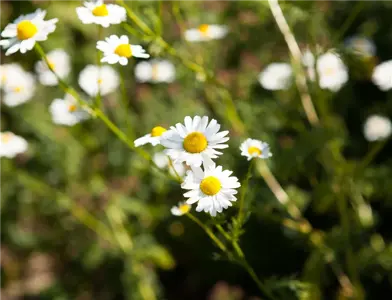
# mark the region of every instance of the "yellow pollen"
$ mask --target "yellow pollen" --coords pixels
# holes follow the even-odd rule
[[[72,104],[68,106],[68,111],[71,112],[75,112],[77,110],[77,106],[73,104]]]
[[[97,80],[97,81],[99,85],[102,84],[103,80],[101,78]]]
[[[151,132],[151,136],[153,137],[157,137],[162,135],[165,131],[167,131],[166,129],[160,126],[157,126],[153,128]]]
[[[101,16],[106,16],[108,15],[108,11],[106,5],[104,4],[101,5],[96,7],[92,10],[93,15],[96,16],[103,17]]]
[[[8,132],[9,133],[5,133],[1,134],[1,142],[4,143],[4,144],[9,142],[13,136],[13,134]]]
[[[132,51],[130,45],[131,44],[119,44],[121,45],[117,46],[114,52],[116,54],[122,57],[124,57],[128,58],[132,56]]]
[[[202,133],[198,132],[194,132],[189,134],[185,137],[183,144],[184,149],[188,152],[191,153],[200,153],[206,149],[208,144],[206,138]]]
[[[49,60],[49,68],[53,70],[55,69],[55,64]]]
[[[24,89],[21,87],[16,87],[13,89],[15,93],[18,93],[22,91]]]
[[[335,69],[331,67],[327,67],[325,70],[325,75],[330,76],[334,75],[335,73]]]
[[[31,21],[27,20],[22,20],[24,21],[19,22],[17,26],[17,36],[19,40],[26,40],[32,37],[36,34],[38,30],[37,28]]]
[[[209,196],[212,196],[218,193],[221,189],[221,185],[220,180],[213,176],[210,176],[203,179],[200,184],[200,188],[203,193]]]
[[[178,207],[181,213],[184,214],[188,213],[191,207],[191,206],[187,204],[183,204]]]
[[[250,147],[248,148],[248,152],[251,156],[252,155],[256,154],[257,156],[261,155],[262,151],[259,148],[255,147]]]
[[[198,29],[200,33],[204,36],[208,36],[209,26],[208,24],[203,24],[199,26]]]

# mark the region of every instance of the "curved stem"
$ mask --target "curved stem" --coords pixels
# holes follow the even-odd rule
[[[255,162],[254,162],[256,158],[253,158],[249,164],[249,165],[246,176],[242,184],[241,185],[241,195],[239,203],[238,220],[241,224],[242,223],[243,215],[243,209],[245,197],[246,193],[248,189],[249,181],[250,180]]]

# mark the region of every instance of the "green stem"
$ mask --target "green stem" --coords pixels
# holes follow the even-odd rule
[[[237,218],[240,224],[242,223],[243,219],[243,209],[245,198],[245,196],[247,192],[250,178],[251,178],[252,173],[255,162],[254,162],[256,158],[252,158],[251,163],[250,161],[246,176],[244,180],[241,185],[241,195],[239,203],[239,207],[238,216]]]
[[[178,173],[174,166],[172,159],[168,156],[167,157],[169,161],[169,167],[172,168],[173,172],[174,172],[176,177],[179,182],[182,182],[183,180],[179,174]]]
[[[356,168],[356,172],[357,174],[359,173],[370,164],[377,155],[383,148],[387,142],[388,141],[387,139],[381,142],[376,142],[372,147],[370,150],[362,160],[357,166]]]
[[[127,125],[127,130],[129,134],[132,139],[135,139],[135,134],[133,130],[130,117],[128,111],[129,113],[129,108],[128,103],[129,103],[127,95],[127,91],[125,83],[125,68],[121,68],[120,71],[120,78],[121,98],[122,109],[124,116],[125,122]]]

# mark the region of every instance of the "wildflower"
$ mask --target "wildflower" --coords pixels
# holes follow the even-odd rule
[[[359,55],[367,57],[371,57],[375,55],[376,53],[376,47],[373,41],[367,38],[359,36],[354,36],[347,38],[345,41],[345,45],[347,49],[358,55]]]
[[[137,64],[135,68],[135,72],[136,80],[140,82],[151,82],[156,83],[161,82],[165,82],[169,83],[174,81],[175,77],[175,69],[174,65],[170,62],[166,60],[158,61],[160,60],[153,60],[149,61],[144,61]]]
[[[392,126],[391,121],[387,118],[383,116],[377,115],[373,115],[369,117],[368,117],[364,125],[364,135],[367,140],[372,142],[373,141],[381,140],[385,139],[389,137],[392,131]]]
[[[265,159],[271,157],[272,155],[268,143],[260,141],[261,140],[251,139],[249,138],[243,142],[240,147],[241,153],[241,155],[247,157],[248,161],[252,159],[253,158],[261,158]]]
[[[228,145],[223,143],[228,141],[229,137],[225,137],[228,133],[228,131],[223,131],[218,133],[220,126],[214,118],[209,123],[207,116],[202,117],[196,116],[192,119],[191,117],[187,116],[184,121],[185,125],[178,123],[174,126],[171,126],[169,131],[163,133],[161,140],[162,145],[167,148],[165,152],[175,163],[180,162],[184,162],[190,166],[201,166],[201,163],[223,154],[215,149],[223,149],[228,147]]]
[[[288,89],[291,83],[292,77],[292,69],[290,64],[284,63],[270,63],[259,75],[259,81],[262,86],[263,87],[268,90],[283,90]]]
[[[318,57],[316,64],[316,68],[318,73],[319,79],[319,83],[320,87],[324,89],[328,89],[335,92],[339,90],[348,80],[348,72],[346,67],[343,62],[337,54],[330,52],[328,52]]]
[[[96,96],[98,92],[103,96],[108,94],[116,90],[119,85],[119,78],[118,74],[112,67],[108,66],[102,66],[88,65],[80,72],[78,82],[81,88],[90,96]]]
[[[70,72],[70,58],[68,54],[64,50],[60,49],[56,49],[48,53],[47,56],[50,66],[57,75],[61,79],[65,78]],[[53,86],[58,84],[58,80],[51,70],[48,67],[45,61],[41,60],[36,63],[35,68],[38,75],[38,78],[42,85]]]
[[[171,213],[176,216],[181,216],[189,212],[191,208],[191,205],[187,204],[184,202],[179,202],[177,206],[173,206],[171,209]]]
[[[118,5],[112,4],[106,4],[101,0],[96,1],[84,2],[84,7],[77,7],[76,11],[79,18],[83,24],[98,24],[104,27],[108,27],[113,24],[119,24],[126,20],[126,9]]]
[[[5,54],[7,56],[19,51],[23,53],[33,48],[36,41],[45,41],[50,33],[54,32],[56,26],[57,18],[46,21],[44,19],[46,11],[38,9],[33,13],[19,16],[13,23],[7,25],[1,34],[2,37],[7,39],[0,40],[0,44],[3,48],[8,49]]]
[[[392,60],[388,60],[376,66],[373,71],[372,79],[373,83],[377,85],[378,86],[380,90],[385,91],[392,89]]]
[[[105,41],[98,41],[96,48],[103,52],[104,56],[101,60],[101,62],[106,62],[110,64],[120,63],[122,65],[127,65],[130,57],[146,58],[150,57],[140,45],[133,45],[129,44],[129,39],[127,36],[123,35],[119,37],[115,35],[111,35],[111,36],[105,39]]]
[[[72,126],[84,120],[89,116],[87,112],[83,110],[79,107],[76,99],[70,94],[66,94],[64,99],[54,99],[49,108],[50,114],[51,112],[53,122],[61,125]]]
[[[228,31],[228,30],[227,26],[219,25],[213,25],[203,24],[196,28],[190,29],[185,31],[185,39],[192,42],[205,41],[213,40],[216,39],[220,39],[227,35]]]
[[[210,213],[211,216],[216,216],[217,212],[221,213],[225,209],[226,209],[233,204],[230,202],[236,201],[236,197],[234,195],[238,193],[235,189],[240,187],[237,177],[231,176],[232,172],[233,171],[223,170],[221,166],[217,166],[211,161],[204,164],[204,170],[199,167],[191,166],[192,171],[188,171],[184,181],[181,186],[183,189],[188,190],[183,196],[189,199],[185,202],[188,204],[192,204],[198,202],[196,209],[197,212],[204,211]]]
[[[18,154],[22,153],[26,151],[28,147],[27,141],[23,138],[14,134],[11,132],[1,132],[0,135],[0,157],[4,157],[11,158],[15,157]]]
[[[154,154],[153,159],[154,163],[161,169],[169,168],[169,173],[173,176],[178,176],[182,177],[185,175],[186,169],[183,163],[175,163],[171,162],[170,158],[164,153],[163,152],[159,152]]]
[[[167,131],[164,127],[159,126],[155,126],[151,131],[151,132],[139,138],[134,141],[135,147],[138,147],[144,145],[148,143],[152,144],[154,146],[159,145],[162,137],[162,134]]]
[[[35,90],[35,81],[34,77],[31,73],[24,71],[19,65],[15,65],[11,67],[7,67],[8,69],[5,81],[3,87],[4,92],[3,103],[8,106],[12,107],[17,106],[30,100],[34,94]]]
[[[0,88],[3,88],[7,83],[10,79],[14,80],[19,77],[21,73],[25,73],[23,69],[19,64],[15,63],[10,63],[12,64],[6,64],[0,65]]]

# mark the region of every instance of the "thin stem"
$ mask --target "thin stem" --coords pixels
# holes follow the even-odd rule
[[[97,108],[100,108],[102,103],[100,88],[100,84],[98,84],[98,88],[95,100],[95,104]],[[99,78],[100,78],[101,68],[101,60],[102,54],[100,50],[98,48],[97,51],[97,63],[99,72],[98,77]],[[101,25],[97,25],[98,29],[98,40],[99,42],[102,38],[103,32],[103,28]]]
[[[167,157],[169,161],[169,166],[173,171],[176,177],[179,182],[182,182],[183,180],[179,174],[178,173],[174,166],[172,159],[168,156]]]
[[[127,130],[132,139],[136,138],[135,137],[135,134],[132,127],[131,120],[128,114],[129,110],[128,103],[129,103],[127,95],[127,91],[125,83],[125,68],[121,68],[120,71],[120,81],[121,95],[121,99],[122,109],[125,121],[127,125]]]
[[[243,209],[245,198],[245,196],[247,192],[250,178],[251,178],[252,173],[255,162],[254,162],[256,158],[253,158],[249,164],[246,176],[241,185],[241,195],[239,203],[239,207],[238,216],[237,218],[240,223],[242,223],[243,217]]]
[[[372,146],[370,150],[362,160],[357,166],[356,168],[356,172],[357,174],[360,172],[370,164],[377,155],[383,148],[387,142],[389,140],[385,140],[381,142],[377,142],[373,145]]]
[[[123,222],[124,224],[124,219],[125,217],[122,212],[118,207],[114,205],[110,205],[105,212],[108,220],[112,228],[112,231],[120,247],[124,253],[128,253],[132,250],[133,246],[133,244],[132,239],[129,233],[125,228]]]

